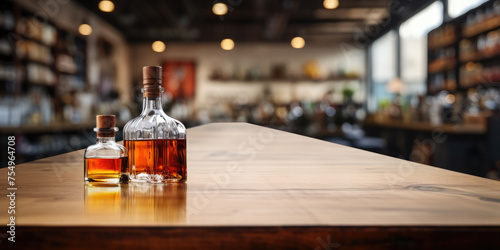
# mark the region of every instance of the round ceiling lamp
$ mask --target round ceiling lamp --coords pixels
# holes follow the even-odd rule
[[[111,1],[107,0],[103,0],[99,2],[98,6],[100,10],[104,12],[108,12],[108,13],[113,11],[115,7],[114,3]]]
[[[301,37],[294,37],[291,41],[291,46],[296,49],[300,49],[304,47],[305,45],[305,40]]]
[[[336,9],[339,5],[339,1],[337,0],[324,0],[323,4],[324,8],[329,9]]]
[[[227,4],[221,3],[220,2],[213,5],[212,10],[215,15],[221,16],[227,14],[228,10]]]
[[[235,44],[233,40],[231,39],[225,39],[221,41],[220,45],[223,50],[232,50],[234,48]]]
[[[155,41],[154,43],[153,41],[152,47],[153,51],[160,53],[165,51],[166,46],[165,45],[162,41]]]
[[[81,24],[78,28],[79,33],[82,35],[87,36],[91,34],[92,32],[92,27],[88,24],[85,23]]]

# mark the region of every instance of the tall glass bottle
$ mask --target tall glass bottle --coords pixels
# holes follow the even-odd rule
[[[129,164],[130,178],[132,182],[150,182],[154,183],[177,182],[184,182],[187,180],[186,159],[186,131],[185,127],[181,122],[166,115],[162,108],[161,97],[163,90],[161,86],[161,80],[162,68],[159,66],[147,66],[143,68],[143,109],[140,115],[127,123],[124,128],[124,145],[129,151]]]

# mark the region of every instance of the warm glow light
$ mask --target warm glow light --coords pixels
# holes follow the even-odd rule
[[[323,4],[326,9],[334,9],[338,7],[339,5],[339,1],[337,0],[324,0]]]
[[[473,62],[468,62],[465,66],[466,70],[471,71],[475,69],[476,67],[475,63]]]
[[[79,33],[86,36],[90,35],[92,32],[92,27],[88,24],[81,24],[78,29]]]
[[[217,3],[213,5],[212,10],[215,15],[220,15],[218,16],[224,15],[228,12],[228,8],[226,4],[222,3]]]
[[[453,104],[455,101],[455,96],[451,94],[448,94],[445,99],[448,104]]]
[[[223,50],[231,50],[233,49],[235,45],[233,40],[229,39],[225,39],[223,40],[222,40],[220,45]]]
[[[300,49],[304,47],[305,45],[305,40],[301,37],[294,37],[291,41],[291,46],[296,49]]]
[[[160,53],[161,52],[165,51],[166,46],[165,45],[162,41],[155,41],[154,43],[153,41],[152,47],[153,51]]]
[[[113,2],[108,0],[102,0],[104,1],[100,1],[98,6],[101,11],[106,12],[112,12],[114,10],[115,6]]]
[[[400,78],[394,78],[388,82],[386,86],[387,93],[388,92],[394,94],[401,94],[404,90],[404,84],[401,80]]]
[[[487,36],[487,37],[489,40],[493,40],[493,41],[497,39],[500,32],[498,31],[492,31],[488,33]]]

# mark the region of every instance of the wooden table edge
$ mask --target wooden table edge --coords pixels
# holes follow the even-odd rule
[[[158,227],[130,226],[126,227],[114,226],[73,226],[69,227],[59,226],[18,226],[16,230],[16,243],[7,242],[2,238],[0,246],[11,246],[27,248],[48,249],[87,249],[95,247],[112,249],[122,247],[134,249],[144,247],[152,249],[161,248],[218,249],[223,248],[236,249],[275,249],[286,248],[329,249],[345,248],[352,249],[385,249],[389,248],[418,249],[428,248],[447,249],[485,249],[500,248],[500,242],[497,238],[500,233],[500,226],[208,226]]]

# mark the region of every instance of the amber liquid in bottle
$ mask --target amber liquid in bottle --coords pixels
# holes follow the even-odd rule
[[[111,159],[103,158],[86,158],[85,163],[87,172],[87,176],[88,181],[95,182],[108,182],[113,179],[117,180],[121,178],[122,179],[125,177],[120,174],[127,171],[128,163],[128,157],[122,157],[120,158]]]
[[[128,165],[131,175],[135,178],[142,176],[154,176],[152,182],[183,182],[187,180],[186,161],[186,139],[154,139],[152,140],[128,140],[124,141],[124,145],[129,151],[130,160]]]

